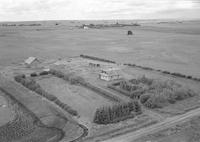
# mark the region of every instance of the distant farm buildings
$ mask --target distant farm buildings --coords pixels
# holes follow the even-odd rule
[[[106,81],[110,81],[118,79],[120,79],[120,75],[118,74],[117,70],[112,68],[107,68],[109,69],[102,69],[99,75],[99,78]]]
[[[26,66],[29,67],[35,67],[41,62],[35,57],[30,57],[24,61]]]
[[[86,30],[90,28],[87,26],[83,26],[83,30],[84,29]]]
[[[100,64],[98,63],[94,63],[90,62],[89,65],[89,67],[100,67]]]

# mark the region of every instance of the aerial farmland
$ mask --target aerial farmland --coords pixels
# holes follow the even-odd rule
[[[120,142],[125,139],[127,142],[144,142],[148,141],[165,142],[171,141],[177,142],[182,140],[198,142],[200,134],[197,130],[200,129],[199,123],[200,105],[200,69],[199,56],[200,52],[199,47],[200,43],[199,38],[199,21],[170,21],[166,22],[156,21],[120,21],[116,24],[112,21],[48,21],[48,22],[30,22],[18,23],[14,26],[0,26],[0,141],[5,142],[90,142],[100,141],[109,142],[115,141]],[[33,25],[35,26],[18,26],[24,24]],[[132,31],[132,35],[127,35],[127,31]]]

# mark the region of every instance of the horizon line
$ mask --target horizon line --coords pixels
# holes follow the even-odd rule
[[[192,19],[188,18],[148,18],[150,19],[146,18],[142,18],[140,19],[57,19],[41,20],[14,20],[0,21],[0,23],[11,22],[11,23],[18,22],[39,22],[54,21],[138,21],[136,20],[140,21],[144,21],[157,20],[172,20],[187,21],[196,21],[200,20],[200,18],[190,18]]]

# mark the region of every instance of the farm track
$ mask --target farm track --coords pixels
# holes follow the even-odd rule
[[[120,136],[125,134],[128,133],[135,131],[142,128],[147,127],[151,125],[155,124],[158,122],[155,120],[150,122],[149,122],[136,128],[135,127],[134,128],[135,124],[126,126],[121,128],[115,129],[105,133],[102,133],[102,134],[89,137],[83,140],[83,142],[92,142],[97,141],[106,140],[110,138]],[[138,125],[140,125],[139,123]]]
[[[147,135],[155,133],[160,131],[171,127],[182,122],[184,122],[196,116],[199,116],[200,114],[200,108],[196,109],[191,111],[184,114],[180,115],[165,119],[165,120],[161,122],[151,126],[132,132],[119,136],[103,141],[105,142],[123,142],[132,142],[137,139]]]

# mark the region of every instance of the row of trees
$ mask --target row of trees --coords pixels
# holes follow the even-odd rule
[[[70,82],[72,84],[82,84],[86,83],[84,79],[85,78],[83,78],[79,76],[77,76],[72,73],[70,73],[66,74],[68,73],[64,73],[58,70],[51,69],[49,72],[51,74],[59,78],[61,78],[65,80],[66,81]]]
[[[172,75],[178,77],[189,79],[196,81],[200,81],[200,78],[194,77],[190,75],[185,75],[181,73],[172,72],[160,70],[161,69],[154,69],[150,67],[144,67],[139,65],[133,64],[123,64],[131,67],[135,67],[140,68],[145,70],[154,71],[160,72],[164,74]]]
[[[120,84],[120,88],[129,92],[130,92],[134,91],[138,89],[138,86],[135,85],[127,81],[121,81]]]
[[[119,84],[121,90],[119,91],[122,92],[124,92],[126,94],[128,94],[129,97],[133,99],[139,99],[142,94],[145,93],[145,92],[149,86],[151,86],[153,83],[153,79],[150,79],[144,76],[140,77],[136,79],[133,79],[129,81],[121,81]],[[113,87],[116,89],[117,89],[114,85]],[[126,92],[123,91],[128,91]]]
[[[76,116],[78,115],[77,111],[73,110],[71,107],[66,104],[62,102],[55,96],[51,94],[50,94],[43,89],[42,88],[39,84],[36,83],[36,81],[30,78],[26,78],[25,75],[17,75],[17,77],[16,75],[14,79],[16,79],[14,80],[20,83],[27,88],[46,98],[51,101],[58,105],[60,107],[68,112],[73,115]]]
[[[43,26],[40,24],[17,24],[19,25],[15,24],[1,24],[1,26],[6,26],[4,27],[11,26]]]
[[[97,109],[95,115],[94,119],[94,123],[101,124],[107,124],[114,123],[125,120],[126,119],[134,117],[134,116],[142,113],[141,107],[137,101],[135,101],[131,102],[122,104],[113,105],[115,106],[104,107]]]
[[[113,63],[117,63],[114,61],[109,60],[96,57],[85,55],[80,55],[80,57],[84,58],[93,59],[91,60],[96,60],[104,62]]]
[[[149,86],[153,83],[153,79],[148,78],[144,75],[141,77],[136,78],[138,79],[131,79],[129,82],[133,83],[131,84],[136,84],[136,85],[141,83]]]

